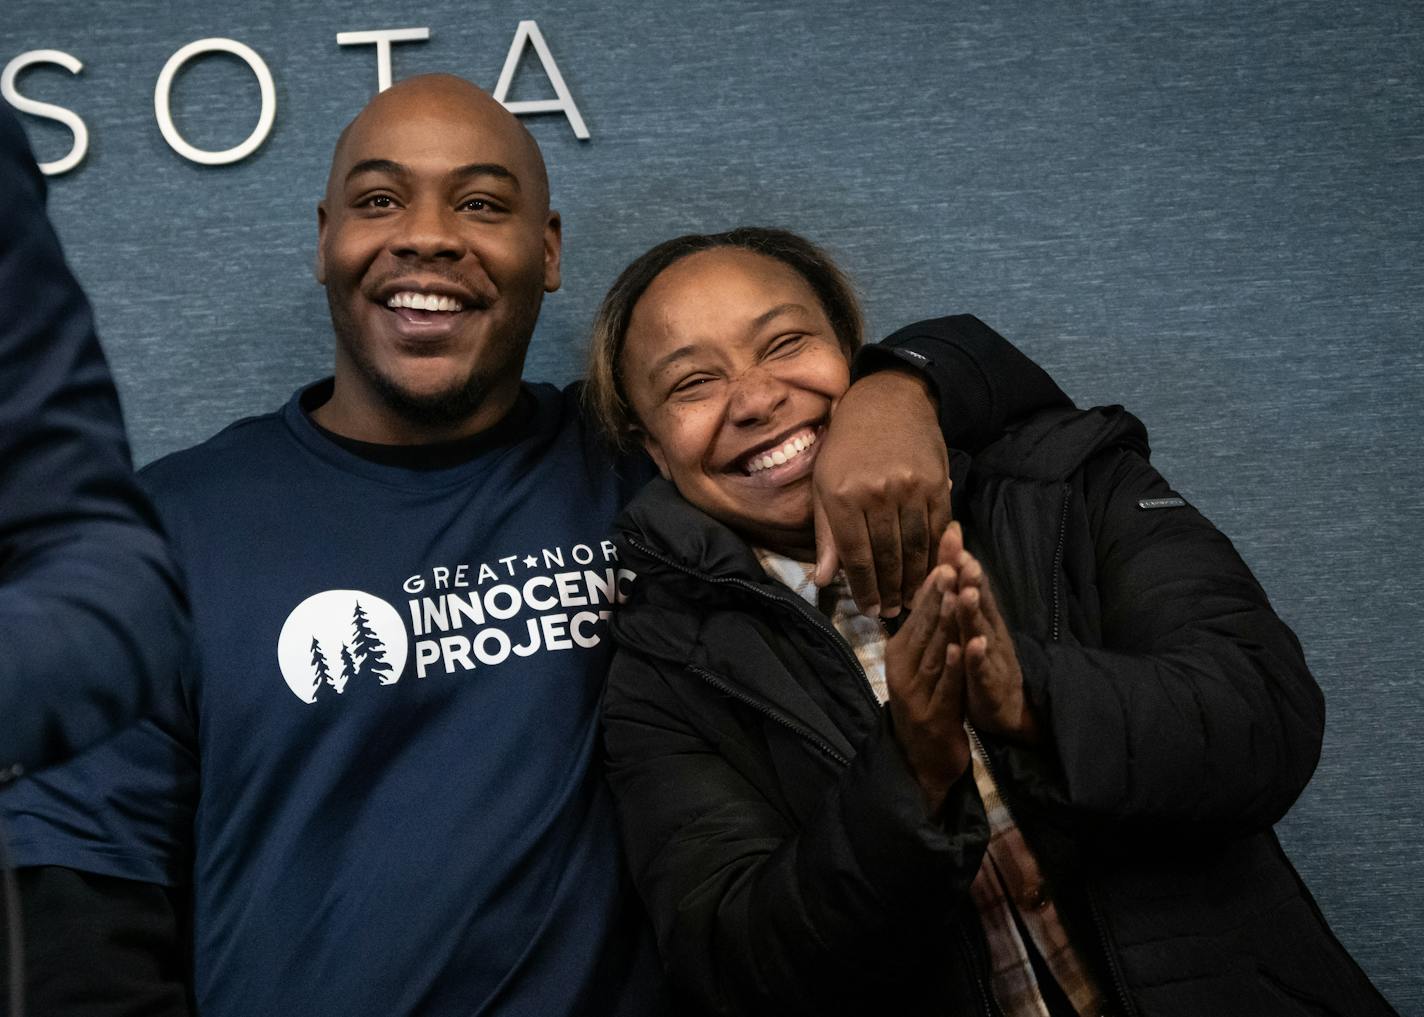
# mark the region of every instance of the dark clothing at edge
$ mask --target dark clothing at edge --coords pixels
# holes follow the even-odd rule
[[[117,396],[97,338],[89,305],[64,260],[59,241],[45,214],[45,182],[16,118],[0,102],[0,192],[7,199],[0,234],[0,726],[0,787],[27,771],[61,761],[130,723],[168,685],[175,686],[187,635],[186,605],[177,573],[151,507],[133,477]]]

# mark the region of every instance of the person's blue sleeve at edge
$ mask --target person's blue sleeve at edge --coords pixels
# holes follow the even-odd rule
[[[0,102],[0,192],[7,197],[0,232],[0,786],[26,771],[58,762],[134,720],[158,693],[173,695],[187,635],[186,604],[178,575],[152,510],[133,477],[117,396],[95,333],[89,304],[67,265],[45,211],[45,183],[17,120]]]

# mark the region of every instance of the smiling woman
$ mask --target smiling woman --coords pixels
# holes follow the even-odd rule
[[[693,236],[665,242],[637,261],[614,286],[596,322],[589,376],[590,398],[607,431],[622,443],[639,442],[687,499],[756,542],[807,561],[814,559],[811,477],[818,446],[833,407],[850,385],[849,359],[862,343],[862,318],[849,281],[825,254],[803,239],[783,231],[744,228],[718,238]]]
[[[631,598],[612,619],[618,647],[604,703],[606,753],[631,871],[652,916],[667,967],[706,1011],[719,1014],[1002,1013],[1010,1016],[1390,1014],[1390,1010],[1325,925],[1271,831],[1308,781],[1320,749],[1324,704],[1297,645],[1230,544],[1151,468],[1142,424],[1120,408],[1043,410],[957,461],[954,514],[907,620],[892,636],[855,606],[840,577],[819,591],[811,579],[814,523],[809,479],[821,436],[845,395],[860,322],[846,280],[812,244],[779,230],[745,229],[666,242],[631,264],[605,299],[595,325],[590,397],[614,440],[642,442],[662,472],[618,521],[619,557],[639,576]]]
[[[811,480],[817,440],[850,380],[847,344],[838,338],[808,283],[795,271],[769,256],[728,248],[691,255],[662,273],[634,308],[624,351],[623,372],[644,445],[662,472],[694,504],[738,529],[751,541],[812,561],[814,554]]]

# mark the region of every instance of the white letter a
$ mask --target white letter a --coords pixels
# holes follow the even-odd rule
[[[521,20],[519,24],[492,96],[514,114],[526,114],[563,112],[578,139],[587,140],[590,136],[584,121],[536,22],[532,20]],[[556,99],[509,102],[505,101],[526,45],[532,42],[541,64],[557,95]]]

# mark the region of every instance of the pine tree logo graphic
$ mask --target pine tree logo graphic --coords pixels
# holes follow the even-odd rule
[[[336,688],[337,693],[341,694],[349,680],[353,677],[357,667],[352,657],[349,646],[343,643],[341,649],[340,657],[342,665],[337,680],[332,683]]]
[[[285,682],[297,697],[307,703],[361,693],[367,688],[398,683],[407,661],[408,638],[403,619],[389,603],[364,591],[330,590],[305,599],[287,618],[278,640],[278,660]]]
[[[358,675],[374,675],[381,684],[391,684],[399,680],[399,675],[377,669],[387,665],[385,646],[372,628],[367,615],[363,610],[358,599],[353,614],[353,625],[354,633],[351,651],[361,658]]]
[[[341,680],[338,684],[338,679],[331,674],[318,639],[314,636],[311,642],[311,663],[315,677],[315,681],[311,690],[313,698],[320,693],[323,684],[334,686],[338,695],[343,691],[345,682]]]

